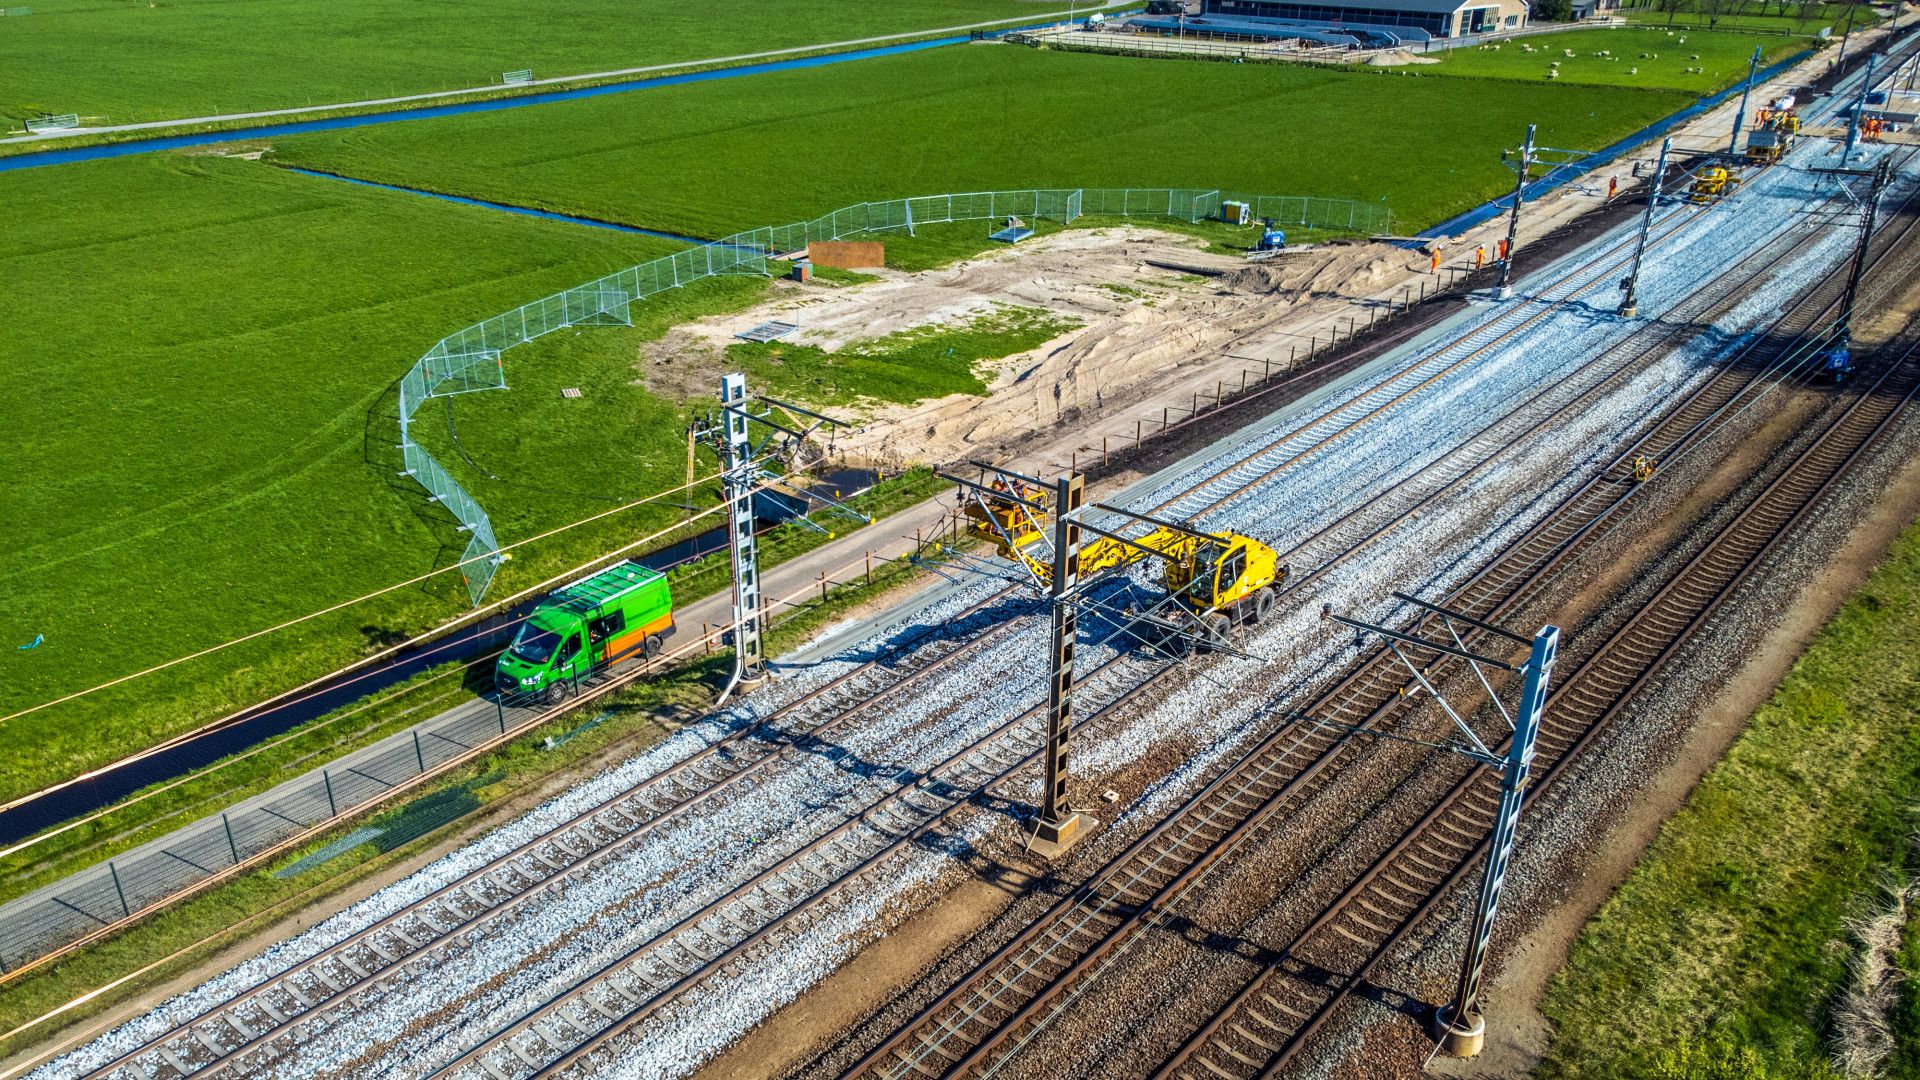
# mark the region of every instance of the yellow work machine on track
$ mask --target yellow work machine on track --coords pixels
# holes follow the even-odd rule
[[[1733,193],[1741,183],[1741,177],[1722,166],[1710,166],[1699,171],[1690,191],[1689,198],[1692,203],[1701,204],[1715,202]]]
[[[1279,587],[1288,579],[1290,568],[1279,563],[1276,551],[1261,541],[1241,534],[1215,534],[1107,507],[1100,508],[1156,526],[1142,536],[1095,535],[1080,545],[1078,573],[1082,580],[1156,556],[1164,562],[1163,583],[1178,609],[1170,613],[1157,608],[1144,618],[1186,638],[1189,643],[1226,644],[1234,628],[1259,622],[1272,613]],[[989,496],[967,502],[964,512],[971,519],[970,532],[994,543],[998,554],[1025,564],[1042,584],[1051,587],[1055,568],[1050,557],[1034,555],[1029,549],[1043,538],[1052,519],[1050,494],[1034,487],[1012,486],[1006,491],[1029,504]],[[1035,512],[1031,503],[1049,508]]]

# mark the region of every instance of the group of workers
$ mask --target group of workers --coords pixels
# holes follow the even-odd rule
[[[1488,247],[1484,243],[1476,246],[1474,253],[1473,269],[1478,270],[1487,265],[1489,254]],[[1510,251],[1509,240],[1499,239],[1494,247],[1493,258],[1495,262],[1503,262],[1507,260]],[[1430,272],[1438,274],[1441,265],[1442,255],[1441,245],[1437,242],[1431,246],[1431,259]]]
[[[1879,141],[1883,134],[1896,130],[1890,122],[1882,118],[1874,117],[1862,118],[1860,125],[1860,130],[1864,138],[1868,141]]]

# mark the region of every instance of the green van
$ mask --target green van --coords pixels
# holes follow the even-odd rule
[[[665,575],[632,562],[624,562],[562,587],[540,602],[496,664],[496,685],[502,694],[540,695],[547,703],[556,703],[565,697],[569,688],[593,672],[635,655],[658,656],[664,640],[674,629],[669,586]]]

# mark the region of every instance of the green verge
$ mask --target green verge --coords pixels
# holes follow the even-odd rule
[[[777,341],[761,343],[738,342],[726,347],[728,363],[747,374],[750,384],[775,397],[793,397],[824,406],[850,406],[869,401],[907,404],[954,394],[984,395],[988,387],[976,371],[980,363],[1033,349],[1080,325],[1041,309],[1005,306],[958,327],[920,326],[875,339],[853,342],[831,353],[814,346]]]
[[[1769,13],[1767,0],[1736,0],[1732,3],[1709,0],[1665,0],[1657,7],[1636,7],[1620,12],[1632,24],[1656,25],[1665,28],[1700,28],[1811,35],[1828,28],[1836,38],[1842,34],[1851,15],[1855,30],[1879,23],[1880,16],[1865,5],[1835,3],[1773,4],[1774,11]],[[1793,15],[1786,14],[1790,5]]]
[[[0,859],[0,904],[271,788],[287,779],[290,773],[311,769],[491,690],[492,653],[470,663],[446,664],[288,731],[272,743],[215,762],[179,782],[164,781],[137,792],[97,819]],[[846,501],[878,522],[948,488],[922,467],[881,481],[868,491]],[[769,569],[864,527],[844,514],[820,516],[833,535],[796,524],[783,525],[761,535],[761,564]],[[724,553],[688,561],[668,571],[677,605],[725,590],[730,584],[730,566]]]
[[[152,155],[10,174],[9,227],[0,238],[0,426],[10,433],[9,481],[0,491],[0,637],[15,645],[45,635],[36,650],[0,649],[0,715],[33,705],[446,565],[465,539],[399,470],[393,448],[393,386],[416,357],[448,330],[673,249],[664,241],[475,209],[284,172],[228,157]],[[101,763],[358,657],[405,628],[423,625],[467,606],[456,576],[444,575],[363,606],[85,700],[0,724],[0,798],[13,796]],[[559,557],[536,551],[512,565],[506,586],[565,568]]]
[[[657,679],[638,683],[537,729],[417,790],[406,802],[342,824],[271,865],[198,896],[106,940],[0,987],[0,1031],[10,1031],[80,996],[125,977],[126,981],[47,1023],[0,1042],[0,1059],[34,1045],[62,1026],[75,1024],[117,1007],[189,971],[228,946],[420,854],[451,837],[478,813],[532,795],[566,769],[596,768],[595,762],[622,760],[647,748],[706,707],[731,668],[724,651]],[[870,580],[849,583],[784,615],[768,629],[769,655],[791,651],[858,606],[917,583],[927,572],[906,562],[877,565]],[[383,829],[383,834],[284,878],[276,874],[338,842],[362,826]]]
[[[1685,30],[1617,28],[1572,31],[1511,40],[1430,54],[1442,64],[1401,70],[1433,71],[1448,75],[1545,81],[1551,65],[1558,64],[1555,85],[1599,85],[1687,91],[1698,94],[1710,93],[1744,78],[1755,46],[1762,48],[1762,67],[1809,46],[1809,39],[1794,37],[1757,38],[1750,34]],[[1596,55],[1605,50],[1611,57]]]
[[[8,19],[0,39],[0,121],[17,130],[23,118],[75,112],[102,123],[128,123],[321,104],[497,84],[504,71],[530,68],[541,78],[721,57],[1046,13],[1053,7],[1014,0],[891,0],[883,4],[805,0],[705,0],[697,5],[661,0],[576,0],[561,10],[537,0],[342,0],[319,7],[301,0],[172,0],[163,4],[102,0],[34,0],[29,16]]]
[[[1620,888],[1587,925],[1548,992],[1543,1010],[1558,1030],[1537,1077],[1671,1080],[1837,1077],[1827,1059],[1830,1011],[1847,975],[1847,919],[1873,898],[1885,874],[1913,872],[1916,808],[1920,802],[1920,525],[1905,530],[1885,562],[1819,633],[1775,693],[1661,832]],[[1894,1016],[1902,1076],[1917,1075],[1920,1015],[1909,983],[1906,1003]]]
[[[848,204],[906,196],[1032,187],[1227,186],[1243,191],[1385,200],[1406,229],[1417,229],[1494,196],[1512,183],[1499,155],[1532,122],[1551,146],[1598,148],[1690,103],[1680,92],[1438,76],[1398,77],[1313,66],[1135,59],[993,44],[930,50],[852,64],[663,88],[637,99],[623,95],[278,140],[274,160],[371,179],[704,236],[807,219]]]

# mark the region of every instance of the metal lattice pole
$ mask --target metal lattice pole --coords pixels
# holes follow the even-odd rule
[[[1454,1000],[1436,1016],[1444,1048],[1456,1056],[1471,1056],[1478,1052],[1484,1039],[1485,1024],[1478,1007],[1482,979],[1500,899],[1510,862],[1519,818],[1556,655],[1559,629],[1550,625],[1541,628],[1532,643],[1520,704],[1514,718],[1514,731],[1503,768],[1502,793],[1489,846],[1486,868]]]
[[[1072,811],[1067,796],[1069,775],[1068,750],[1071,732],[1077,615],[1071,594],[1077,582],[1079,567],[1080,527],[1076,516],[1084,502],[1085,478],[1076,471],[1056,482],[1054,513],[1054,569],[1050,590],[1052,610],[1052,643],[1050,655],[1049,712],[1045,766],[1045,787],[1035,839],[1048,844],[1066,846],[1087,822]]]
[[[1663,140],[1653,176],[1649,182],[1647,201],[1640,230],[1636,238],[1634,253],[1628,275],[1621,284],[1624,296],[1619,313],[1622,317],[1631,318],[1637,316],[1637,291],[1638,279],[1654,213],[1664,179],[1667,159],[1673,142],[1670,137]]]
[[[1510,284],[1516,251],[1518,221],[1533,158],[1536,126],[1529,124],[1525,142],[1522,147],[1507,235],[1507,249],[1505,258],[1501,261],[1501,272],[1496,294],[1501,299],[1507,298],[1511,291]]]
[[[765,678],[765,664],[761,632],[762,614],[752,500],[754,487],[751,449],[748,426],[745,374],[733,373],[723,376],[720,393],[724,423],[723,462],[725,496],[729,504],[728,523],[732,565],[733,591],[732,615],[735,656],[734,683],[743,685]]]
[[[1758,64],[1762,57],[1762,48],[1757,45],[1751,57],[1749,73],[1743,91],[1739,108],[1733,121],[1732,132],[1727,151],[1729,155],[1737,154],[1739,149],[1739,140],[1744,119],[1747,113],[1750,95],[1755,82]]]
[[[1859,285],[1864,274],[1870,242],[1876,222],[1878,200],[1888,180],[1888,163],[1883,159],[1873,171],[1871,188],[1862,210],[1862,222],[1846,289],[1841,305],[1837,338],[1840,347],[1845,348],[1851,346],[1851,324],[1855,311]]]

